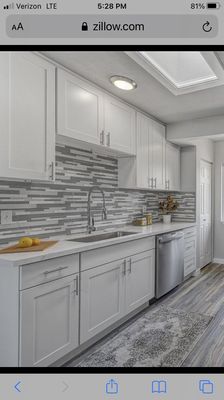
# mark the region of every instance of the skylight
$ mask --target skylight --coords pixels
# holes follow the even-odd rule
[[[224,85],[224,68],[216,52],[178,51],[174,52],[162,51],[152,51],[130,52],[126,52],[126,54],[140,66],[158,81],[174,95],[181,95],[203,90],[222,85]]]
[[[200,52],[187,52],[180,51],[176,52],[138,52],[142,57],[154,67],[167,79],[177,88],[184,88],[200,84],[211,81],[217,80],[218,78],[203,56]]]

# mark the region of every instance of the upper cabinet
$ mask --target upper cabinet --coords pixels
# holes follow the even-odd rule
[[[78,140],[88,143],[93,144],[101,145],[123,153],[131,154],[135,154],[135,110],[124,103],[112,97],[106,95],[85,80],[78,77],[63,70],[58,69],[57,74],[57,133]]]
[[[123,103],[117,100],[112,97],[106,96],[104,104],[104,128],[106,140],[105,144],[115,150],[130,154],[135,154],[135,110]]]
[[[58,69],[57,72],[57,133],[63,135],[86,142],[94,144],[100,144],[100,140],[103,141],[103,98],[102,93],[82,79],[77,78],[77,77],[62,70]]]
[[[140,113],[137,113],[137,128],[136,151],[136,159],[131,159],[133,158],[119,160],[119,182],[120,186],[127,187],[146,188],[150,189],[163,190],[165,189],[165,126]]]
[[[165,189],[165,126],[153,120],[149,120],[150,129],[149,136],[149,177],[150,181],[149,182],[149,186],[153,189]]]
[[[180,149],[176,146],[171,143],[167,142],[166,143],[166,174],[165,189],[179,191],[180,189]]]
[[[55,144],[55,69],[51,64],[39,57],[29,52],[2,52],[0,55],[0,107],[1,111],[0,126],[0,138],[1,142],[0,151],[0,177],[4,178],[23,179],[54,180]]]

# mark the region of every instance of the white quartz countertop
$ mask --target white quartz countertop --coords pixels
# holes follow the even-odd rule
[[[130,225],[123,226],[116,229],[105,229],[91,234],[92,236],[107,232],[118,231],[129,231],[136,234],[88,243],[78,242],[74,242],[77,237],[89,236],[84,234],[78,235],[66,236],[63,240],[59,240],[58,243],[46,250],[39,252],[4,254],[0,254],[0,267],[5,266],[9,266],[14,267],[37,262],[53,258],[82,252],[121,243],[128,242],[134,240],[157,235],[171,232],[173,231],[185,229],[196,226],[196,223],[173,222],[169,224],[160,223],[156,223],[152,225],[143,227],[138,227]]]

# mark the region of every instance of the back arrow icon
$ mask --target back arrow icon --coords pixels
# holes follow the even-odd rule
[[[14,386],[15,390],[20,393],[21,391],[19,387],[21,383],[21,381],[18,381]]]

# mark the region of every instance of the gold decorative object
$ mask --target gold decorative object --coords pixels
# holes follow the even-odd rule
[[[164,201],[160,201],[159,205],[159,209],[161,210],[163,215],[171,214],[172,212],[176,211],[179,205],[179,203],[172,197],[174,196],[168,195],[167,198],[168,199]]]

